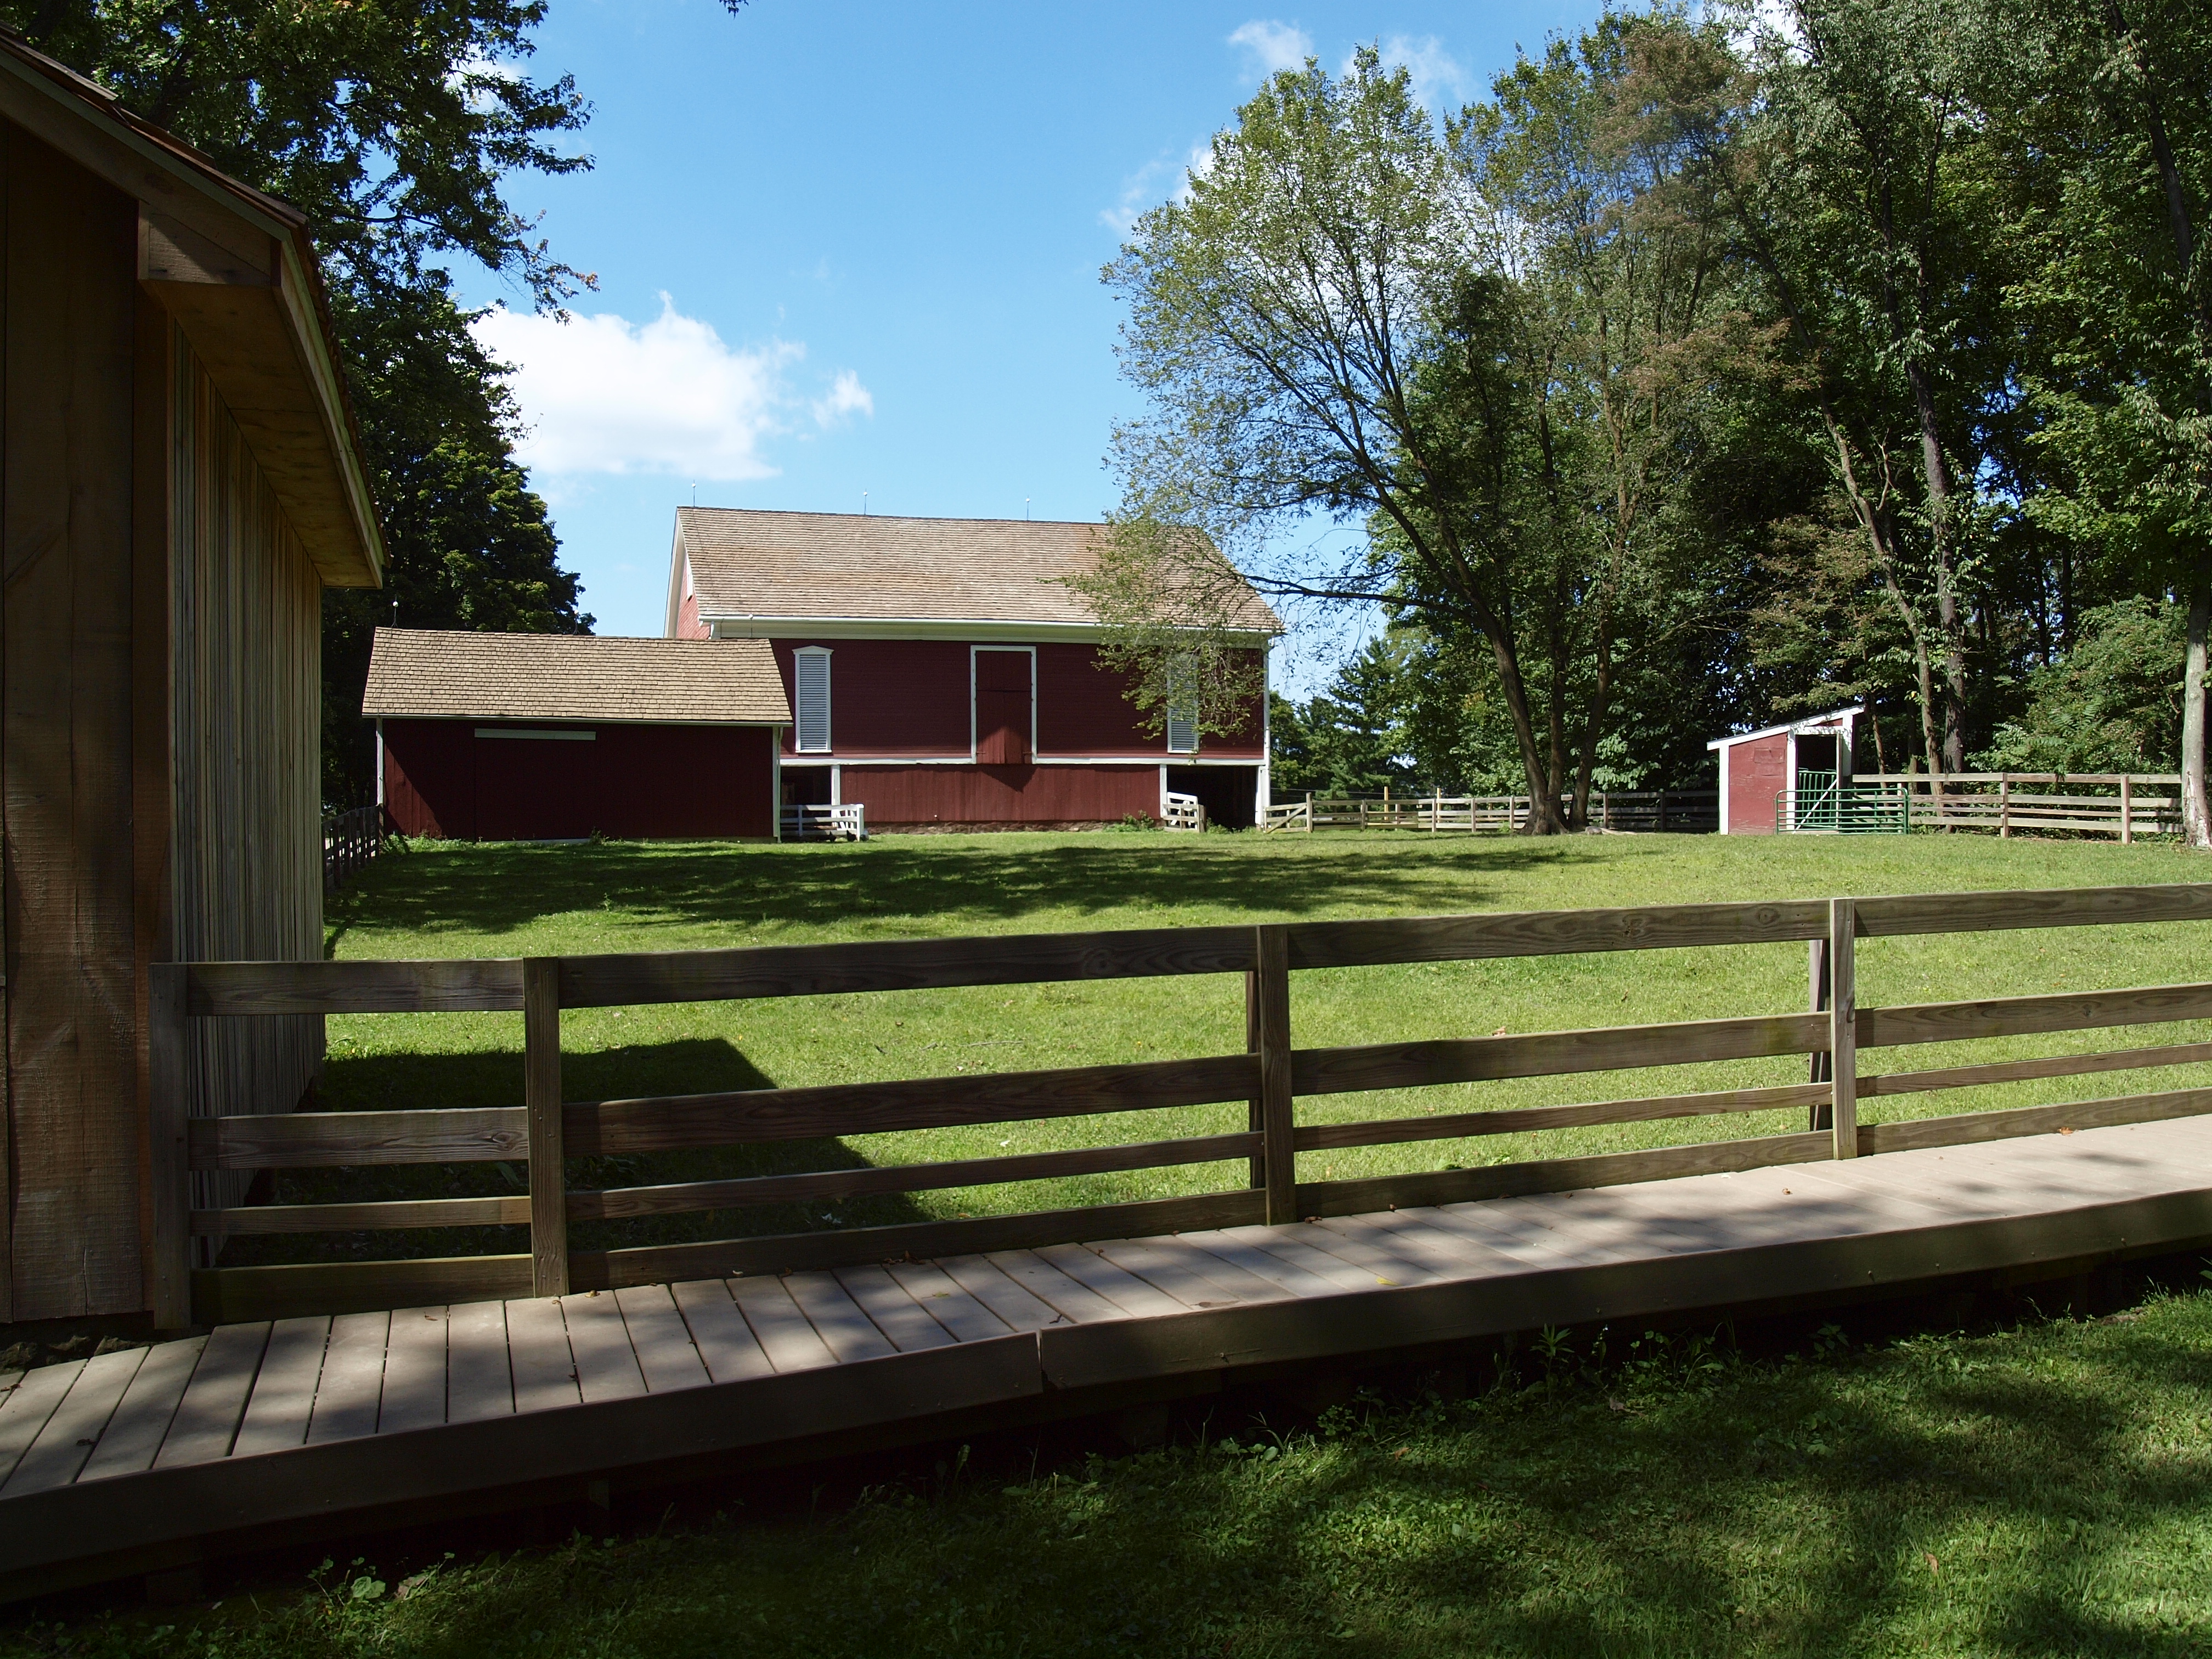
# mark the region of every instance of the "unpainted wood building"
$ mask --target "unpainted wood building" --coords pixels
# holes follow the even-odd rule
[[[322,305],[306,220],[291,207],[241,185],[62,65],[0,35],[0,297],[4,299],[0,456],[0,813],[4,813],[4,1113],[0,1113],[0,1324],[131,1315],[149,1309],[149,965],[166,959],[312,958],[321,954],[319,734],[321,590],[380,584],[383,550]],[[194,1111],[283,1111],[296,1106],[322,1060],[319,1018],[223,1021],[189,1053]]]

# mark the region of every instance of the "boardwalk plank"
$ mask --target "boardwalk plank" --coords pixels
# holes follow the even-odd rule
[[[1617,1250],[1611,1245],[1578,1238],[1524,1200],[1517,1199],[1441,1206],[1431,1212],[1432,1226],[1456,1232],[1485,1243],[1534,1272],[1570,1266],[1584,1266],[1617,1258]]]
[[[1302,1298],[1337,1294],[1342,1287],[1320,1274],[1218,1231],[1182,1235],[1183,1243],[1275,1286],[1278,1290]],[[1371,1288],[1371,1280],[1358,1286],[1362,1289]]]
[[[505,1325],[515,1413],[520,1414],[578,1405],[583,1398],[561,1303],[554,1298],[520,1298],[504,1304]]]
[[[1340,1293],[1379,1289],[1376,1273],[1314,1247],[1304,1237],[1312,1230],[1304,1223],[1283,1226],[1255,1225],[1222,1230],[1216,1233],[1190,1235],[1196,1241],[1224,1240],[1256,1251],[1294,1269],[1310,1274]]]
[[[897,1280],[879,1266],[836,1269],[836,1278],[886,1338],[902,1352],[951,1346],[955,1340],[946,1328],[930,1316]]]
[[[1421,1282],[1486,1277],[1511,1264],[1510,1259],[1474,1241],[1401,1220],[1394,1212],[1376,1215],[1325,1218],[1317,1224],[1318,1231],[1383,1250],[1414,1266],[1425,1276]]]
[[[783,1278],[771,1275],[747,1275],[729,1281],[732,1295],[771,1364],[779,1374],[836,1364],[837,1359],[794,1301]]]
[[[1140,1317],[1188,1312],[1188,1305],[1170,1293],[1109,1262],[1090,1248],[1077,1243],[1041,1247],[1034,1254],[1082,1285],[1110,1301],[1130,1316]]]
[[[515,1408],[504,1304],[494,1301],[454,1304],[448,1309],[447,1326],[447,1421],[452,1425],[513,1415]]]
[[[1339,1259],[1370,1275],[1372,1285],[1378,1288],[1420,1285],[1432,1282],[1439,1276],[1419,1260],[1391,1247],[1389,1235],[1373,1228],[1341,1230],[1318,1220],[1285,1224],[1275,1231],[1282,1239]]]
[[[949,1277],[1014,1331],[1030,1331],[1072,1322],[1068,1316],[1017,1282],[991,1260],[980,1255],[945,1258],[936,1264]],[[1060,1278],[1067,1291],[1085,1297],[1090,1294],[1038,1261],[1035,1264],[1039,1274]],[[1115,1310],[1102,1301],[1098,1305],[1109,1316]]]
[[[146,1356],[146,1348],[131,1348],[94,1356],[84,1361],[75,1379],[0,1489],[0,1500],[68,1484],[77,1477],[109,1425],[117,1407]]]
[[[982,1259],[1016,1285],[1051,1307],[1062,1322],[1072,1323],[1106,1322],[1132,1317],[1128,1311],[1066,1274],[1035,1251],[1024,1249],[988,1253]]]
[[[674,1300],[711,1378],[717,1384],[773,1375],[775,1368],[733,1299],[728,1280],[709,1279],[683,1282],[671,1287]]]
[[[64,1364],[39,1368],[21,1374],[16,1384],[0,1401],[0,1482],[11,1477],[18,1462],[36,1439],[73,1385],[86,1362],[77,1361]]]
[[[208,1336],[177,1412],[154,1462],[158,1469],[224,1459],[231,1450],[272,1328],[267,1322],[219,1327]]]
[[[307,1431],[308,1444],[377,1432],[386,1356],[392,1318],[388,1312],[343,1315],[334,1318]]]
[[[840,1363],[886,1356],[896,1351],[828,1269],[788,1274],[784,1282],[791,1295]]]
[[[392,1315],[376,1429],[379,1433],[401,1432],[442,1425],[447,1419],[447,1307],[396,1310]]]
[[[157,1344],[148,1350],[106,1429],[78,1477],[81,1481],[139,1472],[150,1468],[170,1426],[208,1339],[195,1338]]]
[[[282,1320],[275,1323],[231,1454],[236,1457],[304,1445],[331,1322],[327,1316]]]
[[[559,1299],[576,1366],[577,1378],[585,1403],[632,1397],[647,1392],[644,1377],[618,1303],[611,1292],[573,1294]]]
[[[1164,1291],[1188,1307],[1208,1308],[1279,1300],[1285,1295],[1279,1288],[1252,1274],[1170,1237],[1108,1242],[1092,1247],[1107,1260]]]
[[[628,1328],[632,1348],[649,1393],[663,1393],[707,1384],[712,1380],[668,1286],[664,1285],[620,1289],[613,1293]]]
[[[904,1291],[957,1341],[985,1340],[1007,1334],[1011,1327],[937,1263],[908,1263],[891,1266],[889,1273]]]

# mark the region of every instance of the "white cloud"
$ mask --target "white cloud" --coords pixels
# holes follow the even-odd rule
[[[1259,79],[1284,70],[1299,70],[1314,51],[1311,37],[1299,27],[1276,20],[1253,20],[1243,24],[1227,38],[1228,44],[1243,48],[1248,55],[1249,70]]]
[[[843,417],[857,413],[872,416],[874,412],[872,398],[854,372],[848,369],[838,373],[829,392],[813,402],[812,410],[817,424],[825,428],[839,422]]]
[[[1126,238],[1142,213],[1165,197],[1179,203],[1188,200],[1194,174],[1203,178],[1213,164],[1211,140],[1194,144],[1180,160],[1170,155],[1158,157],[1127,178],[1116,204],[1099,210],[1098,222]],[[1176,179],[1172,190],[1163,191],[1170,174]]]
[[[708,323],[681,313],[665,293],[659,316],[640,325],[611,313],[560,319],[495,307],[476,324],[477,335],[496,358],[516,366],[513,388],[529,431],[518,453],[524,464],[549,474],[664,474],[698,479],[747,480],[773,477],[778,469],[761,453],[763,441],[781,432],[799,398],[790,384],[791,371],[805,357],[804,344],[773,339],[757,347],[732,348]],[[822,426],[852,413],[872,413],[872,399],[855,374],[847,369],[811,406]]]

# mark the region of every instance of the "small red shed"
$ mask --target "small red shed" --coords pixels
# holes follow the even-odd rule
[[[796,717],[782,739],[781,797],[785,805],[863,805],[869,829],[1088,828],[1134,816],[1162,817],[1169,793],[1196,797],[1215,824],[1249,827],[1267,799],[1266,698],[1256,694],[1240,730],[1215,737],[1171,716],[1158,734],[1144,731],[1123,678],[1100,661],[1104,628],[1070,580],[1093,569],[1109,526],[1092,523],[926,519],[687,507],[677,512],[665,626],[671,639],[761,641],[770,650]],[[1239,622],[1262,660],[1281,623],[1250,590]]]
[[[792,718],[772,654],[763,643],[390,629],[377,630],[362,710],[378,723],[380,802],[389,826],[406,835],[471,840],[577,840],[598,833],[622,839],[771,838],[776,834],[778,738]]]
[[[1855,722],[1864,706],[1855,706],[1708,743],[1719,757],[1719,823],[1722,834],[1772,834],[1777,832],[1790,793],[1850,780]]]

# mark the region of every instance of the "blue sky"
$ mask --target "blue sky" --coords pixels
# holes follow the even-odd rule
[[[1186,165],[1271,68],[1312,52],[1333,68],[1362,41],[1408,64],[1432,109],[1479,96],[1515,51],[1584,23],[1595,7],[1541,3],[1324,5],[1284,11],[1205,3],[867,5],[841,0],[755,0],[734,19],[714,0],[553,0],[533,71],[572,71],[595,112],[580,141],[596,168],[564,179],[518,179],[514,194],[565,261],[599,276],[568,324],[495,313],[484,333],[520,372],[515,389],[533,430],[525,451],[602,633],[659,632],[673,507],[694,498],[703,505],[859,512],[914,514],[1095,519],[1113,502],[1103,458],[1112,423],[1138,406],[1115,370],[1117,305],[1098,280],[1132,216],[1179,188]],[[1282,661],[1294,686],[1321,673],[1348,637],[1342,621],[1309,627]],[[473,303],[527,302],[481,273],[458,272]]]

